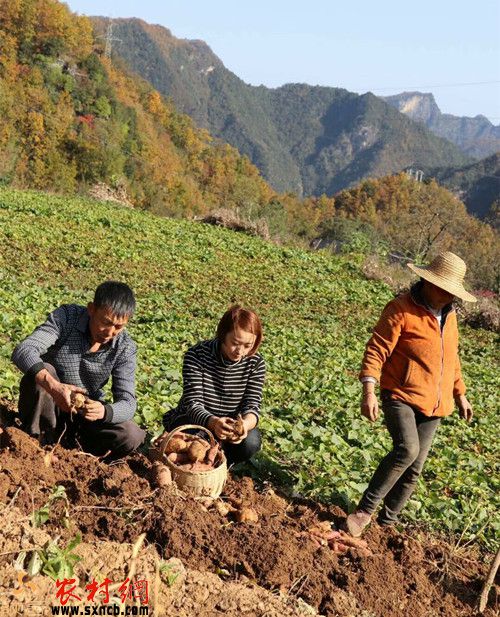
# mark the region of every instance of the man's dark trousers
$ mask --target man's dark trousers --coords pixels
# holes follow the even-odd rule
[[[40,386],[36,383],[34,375],[26,374],[21,380],[19,402],[18,408],[23,429],[29,434],[40,438],[42,445],[54,443],[60,438],[67,446],[72,446],[76,443],[81,445],[83,450],[97,456],[107,455],[107,459],[116,459],[127,455],[139,447],[144,442],[145,432],[132,420],[114,424],[103,420],[89,421],[77,414],[70,414],[59,409],[50,395]],[[46,362],[44,366],[55,379],[59,380],[55,368]]]

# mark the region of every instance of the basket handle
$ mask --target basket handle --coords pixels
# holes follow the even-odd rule
[[[178,427],[172,430],[164,441],[160,449],[161,456],[163,456],[168,444],[174,435],[184,430],[193,429],[202,430],[206,432],[209,438],[210,446],[214,447],[217,443],[211,431],[205,427],[198,425],[187,424]]]

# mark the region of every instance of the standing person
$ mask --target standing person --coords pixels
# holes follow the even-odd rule
[[[124,283],[107,281],[97,287],[93,301],[86,306],[71,304],[62,305],[51,313],[43,324],[36,328],[33,333],[15,347],[11,360],[24,374],[20,382],[19,412],[24,430],[33,436],[40,437],[43,443],[52,443],[64,433],[75,436],[85,450],[99,456],[108,454],[109,458],[118,458],[132,452],[144,441],[145,433],[132,420],[136,409],[135,378],[137,347],[124,328],[135,311],[135,299],[132,290]],[[85,406],[74,415],[74,393],[85,394]],[[113,402],[106,402],[102,389],[111,376]]]
[[[233,306],[221,317],[215,338],[198,343],[186,352],[183,364],[183,394],[177,407],[164,416],[163,423],[167,432],[184,424],[194,424],[206,427],[220,440],[229,464],[247,461],[261,448],[261,435],[257,425],[259,419],[265,371],[264,359],[257,352],[262,340],[262,328],[260,320],[256,313],[240,306]],[[232,423],[238,415],[242,416],[243,434],[238,440],[232,437]]]
[[[451,303],[455,297],[472,302],[477,300],[463,288],[466,266],[462,259],[450,252],[442,252],[426,267],[408,266],[422,278],[408,292],[387,303],[367,345],[360,374],[363,390],[361,413],[373,423],[378,417],[378,403],[375,393],[375,384],[380,381],[382,407],[386,424],[393,441],[393,448],[381,461],[359,503],[355,512],[347,517],[347,527],[352,536],[359,536],[368,524],[379,503],[383,499],[383,506],[378,516],[378,523],[388,526],[397,522],[399,514],[413,492],[427,456],[436,430],[442,417],[450,415],[456,402],[461,417],[468,421],[472,419],[473,411],[466,397],[458,353],[458,334],[456,313]]]

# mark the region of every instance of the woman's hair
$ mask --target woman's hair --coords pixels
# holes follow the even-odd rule
[[[254,311],[235,305],[225,312],[218,324],[216,334],[219,344],[223,344],[227,335],[237,327],[247,332],[254,334],[256,338],[254,345],[248,355],[254,355],[257,351],[262,341],[263,334],[261,321],[258,316]]]

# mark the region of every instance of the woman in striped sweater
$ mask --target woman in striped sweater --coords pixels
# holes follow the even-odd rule
[[[197,343],[186,352],[183,365],[183,394],[177,407],[166,414],[163,419],[164,428],[169,431],[184,424],[195,424],[204,426],[213,432],[221,442],[229,464],[247,461],[261,448],[261,435],[257,426],[259,418],[265,372],[265,361],[257,352],[262,340],[262,326],[259,318],[254,312],[235,305],[227,311],[219,322],[215,339]],[[232,438],[231,423],[238,415],[242,415],[244,433],[237,441]]]

